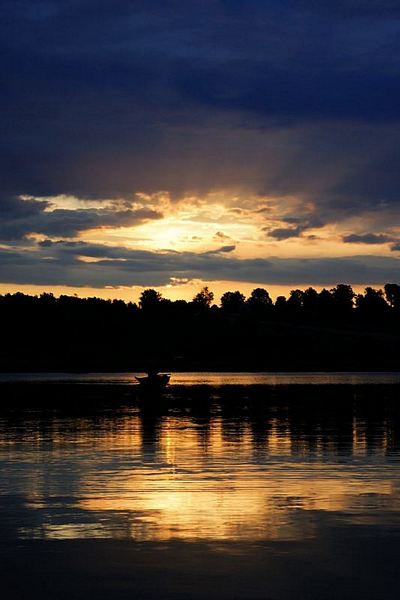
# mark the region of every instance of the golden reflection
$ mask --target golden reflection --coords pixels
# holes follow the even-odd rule
[[[140,539],[165,540],[173,538],[192,540],[198,539],[235,540],[290,539],[312,535],[313,528],[304,529],[296,518],[296,511],[357,512],[357,499],[375,495],[390,496],[392,492],[392,481],[382,473],[374,471],[368,473],[368,478],[359,476],[352,464],[335,464],[307,461],[307,444],[293,446],[289,430],[275,419],[271,420],[266,445],[268,459],[260,463],[254,459],[254,445],[249,424],[226,423],[219,417],[213,418],[210,428],[206,453],[199,439],[199,432],[188,419],[170,417],[162,421],[154,443],[154,463],[147,465],[143,464],[114,473],[105,481],[100,494],[93,494],[92,489],[96,487],[96,478],[86,478],[81,491],[84,498],[78,503],[81,509],[98,513],[113,511],[117,513],[130,512],[138,515],[134,522],[142,522]],[[321,456],[323,451],[321,440],[317,440],[314,451]]]
[[[132,409],[116,417],[80,418],[76,421],[57,418],[43,423],[41,428],[27,422],[23,438],[4,435],[1,453],[12,461],[18,447],[25,467],[13,477],[12,468],[4,484],[18,492],[20,485],[25,495],[25,509],[38,515],[31,526],[20,527],[18,535],[23,538],[69,539],[91,537],[133,538],[137,540],[156,540],[252,541],[301,539],[316,535],[316,521],[322,514],[347,520],[351,523],[372,523],[382,521],[400,507],[396,482],[397,462],[385,461],[390,448],[389,424],[383,424],[369,432],[365,420],[351,415],[333,435],[316,424],[311,436],[310,424],[306,422],[303,429],[289,417],[271,415],[255,423],[250,418],[217,414],[197,416],[181,414],[142,414]]]

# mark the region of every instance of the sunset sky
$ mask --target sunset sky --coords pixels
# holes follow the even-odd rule
[[[399,281],[400,233],[400,4],[394,0],[93,0],[2,0],[1,33],[2,92],[1,99],[0,293],[11,291],[69,293],[136,300],[143,287],[156,287],[168,298],[190,298],[205,284],[218,295],[230,288],[247,293],[260,284],[276,295],[297,287],[330,287],[342,281],[357,288]]]

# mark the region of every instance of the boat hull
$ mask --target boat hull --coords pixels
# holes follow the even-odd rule
[[[138,387],[140,391],[150,392],[155,393],[159,393],[163,391],[168,385],[170,380],[170,374],[162,374],[155,377],[142,376],[144,377],[135,377],[138,383]]]

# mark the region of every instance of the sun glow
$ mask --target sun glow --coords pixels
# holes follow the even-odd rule
[[[94,200],[65,195],[46,197],[22,196],[22,200],[38,203],[46,215],[51,215],[48,232],[40,230],[41,216],[35,230],[27,233],[17,246],[20,253],[33,256],[41,262],[36,283],[11,283],[15,278],[1,281],[0,288],[1,293],[20,291],[33,294],[51,291],[56,294],[72,294],[137,301],[144,288],[155,287],[165,298],[190,300],[205,284],[211,288],[217,301],[225,291],[238,289],[247,296],[256,287],[266,287],[274,299],[281,294],[287,296],[293,288],[321,287],[310,281],[292,279],[289,285],[276,283],[285,267],[279,260],[321,259],[359,256],[394,257],[393,240],[399,235],[396,225],[385,235],[362,234],[364,230],[373,231],[373,214],[365,218],[365,228],[351,216],[341,222],[323,224],[314,218],[315,205],[295,197],[263,197],[224,189],[201,196],[189,195],[176,200],[166,191],[152,194],[136,193],[129,198]],[[68,248],[73,284],[60,286],[61,276],[53,285],[40,285],[40,274],[46,263],[62,269],[64,246]],[[264,279],[258,277],[263,270],[247,268],[245,260],[275,261],[276,278],[266,274]],[[157,260],[163,261],[163,253],[177,254],[176,268],[171,267],[169,272],[157,273]],[[148,283],[136,275],[136,259],[145,262],[149,257],[154,267],[148,275]],[[194,268],[199,254],[204,265],[209,261],[217,265],[207,278],[204,269],[201,274]],[[126,274],[113,280],[111,268],[126,263]],[[73,223],[68,235],[62,235],[57,218]],[[379,286],[386,282],[374,280],[354,287],[355,291],[363,291],[366,285]],[[12,255],[16,249],[14,242],[2,244],[3,251]],[[133,256],[132,265],[127,250],[152,253],[141,257]],[[355,242],[347,244],[343,239],[358,231]],[[179,254],[184,254],[185,270],[179,268]],[[323,287],[332,287],[338,283],[336,277]],[[365,239],[377,239],[380,243],[361,243]],[[93,287],[79,284],[79,274],[84,285],[93,280]],[[232,272],[238,268],[238,279],[233,281]],[[239,270],[243,267],[246,274],[239,276]],[[96,246],[91,254],[90,245]],[[137,280],[144,285],[134,285]],[[375,219],[379,226],[379,214]]]

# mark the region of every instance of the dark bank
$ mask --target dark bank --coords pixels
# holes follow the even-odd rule
[[[87,371],[144,371],[150,363],[167,371],[396,371],[400,363],[400,285],[386,284],[383,291],[367,287],[364,294],[355,294],[350,286],[341,284],[330,290],[316,291],[312,288],[292,291],[289,298],[278,297],[274,303],[266,290],[257,287],[247,299],[239,292],[226,292],[222,297],[220,306],[213,304],[213,294],[205,287],[191,302],[166,300],[156,290],[148,289],[142,293],[139,304],[102,300],[98,298],[82,298],[44,294],[38,297],[20,294],[0,296],[0,320],[2,335],[0,354],[0,370],[6,371]]]

